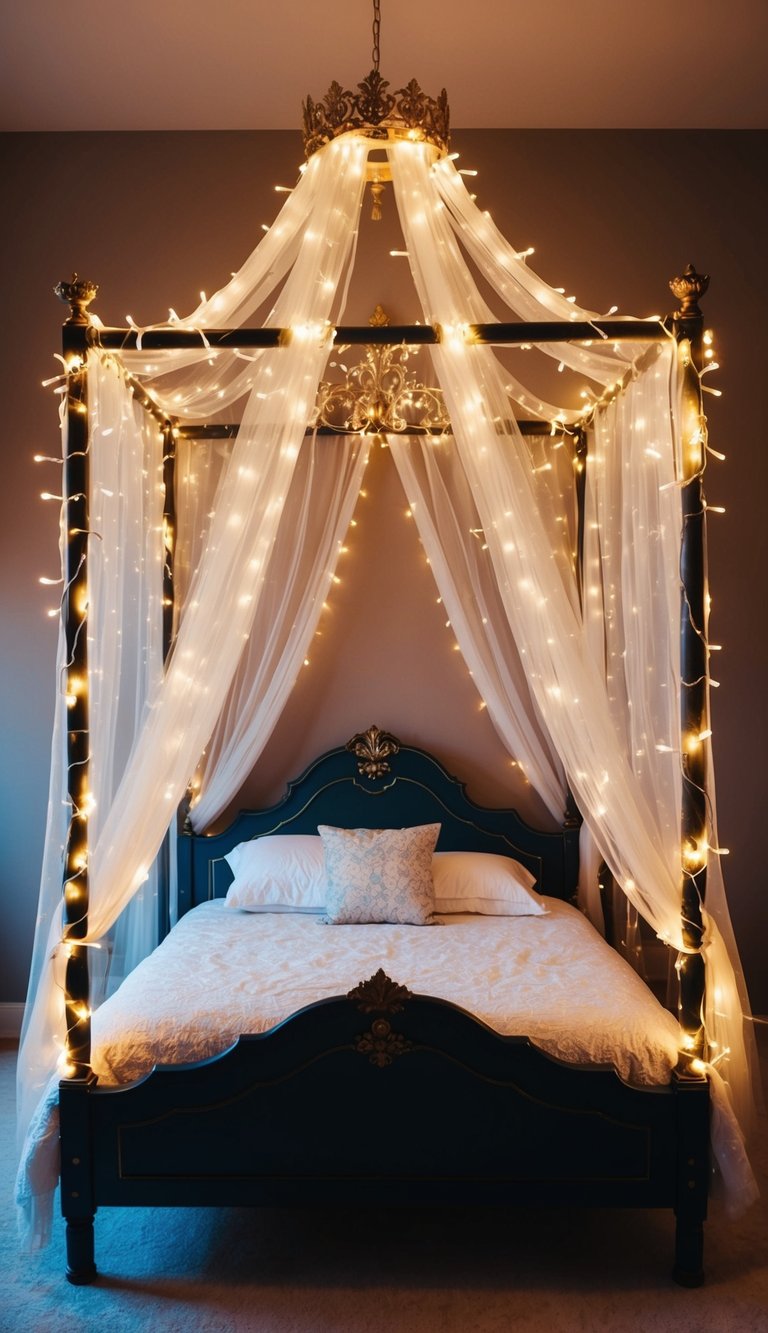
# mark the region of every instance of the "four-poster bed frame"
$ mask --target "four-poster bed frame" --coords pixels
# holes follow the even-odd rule
[[[67,1221],[68,1280],[80,1284],[94,1279],[93,1218],[98,1205],[384,1202],[572,1203],[673,1208],[676,1216],[675,1278],[688,1286],[700,1283],[708,1177],[708,1084],[704,1073],[702,918],[707,866],[699,842],[707,822],[703,748],[683,745],[681,914],[686,953],[680,959],[680,1019],[684,1038],[679,1067],[668,1087],[630,1088],[611,1069],[562,1065],[519,1038],[501,1037],[457,1007],[439,999],[413,995],[381,973],[348,994],[309,1006],[266,1035],[245,1037],[219,1057],[190,1066],[162,1067],[129,1088],[99,1089],[90,1066],[88,946],[87,804],[89,736],[87,677],[88,410],[87,351],[136,349],[137,330],[96,328],[87,311],[98,289],[76,277],[56,290],[71,307],[62,342],[67,367],[65,489],[67,546],[63,608],[68,664],[68,792],[71,810],[64,876],[67,1053],[71,1075],[60,1084],[62,1210]],[[432,757],[404,745],[373,779],[358,771],[347,747],[317,760],[273,810],[245,816],[217,837],[183,835],[180,841],[180,911],[227,892],[221,859],[236,843],[271,831],[316,832],[318,820],[351,827],[391,827],[440,820],[442,849],[503,850],[539,875],[542,892],[571,899],[577,874],[577,824],[556,835],[532,831],[511,811],[480,810]],[[699,735],[707,726],[703,441],[695,436],[684,452],[681,624],[682,736]],[[598,331],[617,339],[650,342],[676,336],[685,359],[685,409],[702,416],[697,368],[703,324],[697,302],[708,282],[691,267],[670,284],[681,306],[669,320],[471,325],[470,340],[501,345],[592,340]],[[168,648],[171,640],[174,437],[180,428],[134,383],[134,391],[163,431],[166,541],[164,626]],[[411,325],[337,328],[336,343],[348,345],[439,343],[439,327]],[[287,329],[203,330],[210,347],[279,347],[291,337]],[[165,329],[142,332],[143,351],[200,346],[198,331]],[[453,1135],[441,1126],[447,1105],[471,1128],[458,1162]],[[408,1115],[415,1104],[429,1135],[408,1136]],[[302,1110],[309,1101],[315,1109],[314,1131],[308,1138]],[[222,435],[227,427],[194,428],[195,437]],[[377,746],[373,729],[355,743]],[[579,530],[583,524],[583,481],[579,493]]]

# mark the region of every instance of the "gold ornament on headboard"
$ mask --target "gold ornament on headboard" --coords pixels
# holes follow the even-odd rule
[[[346,745],[346,749],[358,757],[358,771],[364,776],[374,779],[379,778],[390,771],[390,766],[387,761],[388,757],[399,752],[400,742],[391,734],[383,731],[374,725],[364,732],[355,734]]]

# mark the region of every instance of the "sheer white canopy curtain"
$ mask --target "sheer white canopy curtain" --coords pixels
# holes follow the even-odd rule
[[[90,369],[90,504],[88,640],[89,663],[91,836],[97,838],[104,813],[110,809],[141,725],[144,706],[163,676],[162,620],[163,540],[162,438],[155,422],[134,401],[116,364],[93,357]],[[29,1142],[24,1147],[18,1190],[28,1237],[32,1244],[44,1242],[50,1222],[50,1195],[57,1173],[56,1125],[46,1118],[46,1093],[64,1049],[64,951],[62,947],[62,866],[68,819],[66,769],[67,702],[66,698],[67,660],[63,632],[58,647],[56,704],[46,839],[30,985],[18,1064],[18,1112],[21,1141],[33,1124]],[[115,912],[102,939],[93,936],[92,1005],[99,1003],[108,984],[118,980],[158,943],[155,866],[119,918]],[[41,1133],[45,1145],[32,1161],[28,1150]],[[38,1210],[32,1205],[37,1196],[45,1201]]]
[[[160,626],[162,559],[161,449],[157,427],[140,411],[118,366],[97,352],[88,356],[92,491],[88,617],[93,812],[89,822],[89,932],[95,958],[119,921],[127,966],[153,944],[151,867],[180,799],[197,774],[191,821],[202,829],[230,803],[264,746],[307,654],[367,462],[366,442],[304,439],[352,272],[367,157],[383,144],[350,132],[313,155],[273,225],[231,281],[173,326],[199,332],[199,348],[171,354],[134,350],[121,359],[163,411],[191,427],[226,415],[241,422],[230,448],[179,440],[177,566],[179,605],[174,646],[163,671]],[[678,365],[673,340],[654,357],[634,343],[548,344],[538,349],[615,396],[595,410],[588,468],[584,580],[575,574],[572,496],[564,452],[553,453],[580,412],[544,401],[510,373],[490,346],[470,345],[464,326],[498,317],[479,293],[470,260],[505,316],[526,320],[580,321],[598,318],[540,280],[470,198],[452,161],[426,143],[398,141],[386,146],[397,205],[423,319],[443,329],[432,359],[450,414],[454,434],[435,443],[393,438],[389,442],[454,632],[498,732],[555,818],[562,818],[568,780],[594,840],[628,898],[663,939],[680,950],[679,555],[680,530]],[[19,1064],[19,1126],[23,1148],[18,1194],[32,1243],[44,1241],[57,1171],[56,1122],[48,1115],[64,1033],[61,862],[66,820],[66,702],[58,690],[48,831],[29,997]],[[746,998],[720,877],[713,873],[706,915],[707,1032],[738,1112],[746,1118],[751,1099],[742,1019]],[[250,352],[210,347],[202,330],[253,323],[264,307],[268,326],[291,330],[284,346]],[[722,1094],[717,1117],[731,1141],[721,1160],[734,1199],[748,1201],[751,1183]],[[517,410],[553,424],[553,440],[523,438],[514,417]]]
[[[592,835],[623,891],[664,940],[680,951],[684,950],[680,919],[680,803],[665,805],[680,783],[679,662],[676,648],[680,611],[679,546],[681,527],[679,492],[680,403],[677,350],[672,341],[649,370],[626,386],[625,406],[601,433],[612,430],[611,447],[621,459],[627,498],[622,507],[622,527],[607,534],[616,555],[620,531],[623,539],[621,620],[610,633],[624,639],[618,662],[615,640],[601,663],[584,625],[573,568],[561,541],[554,541],[540,517],[550,511],[551,494],[530,459],[509,398],[520,398],[491,347],[468,344],[463,327],[484,320],[486,309],[457,242],[457,233],[481,263],[480,226],[467,207],[445,206],[464,187],[443,185],[451,164],[436,163],[428,147],[394,144],[388,150],[398,208],[417,291],[426,321],[443,326],[444,338],[431,352],[449,410],[457,451],[469,482],[508,623],[526,665],[531,693]],[[714,914],[705,912],[705,957],[709,981],[705,1022],[738,1113],[749,1123],[753,1107],[737,954],[729,955]],[[483,264],[484,274],[510,306],[521,298],[507,275],[522,279],[520,258],[494,234],[495,262]],[[580,369],[605,383],[604,354],[581,348]],[[616,574],[608,568],[606,602],[617,598]],[[646,553],[646,537],[656,530],[660,541],[651,558]],[[569,353],[559,344],[541,348],[562,360]],[[722,1162],[723,1171],[739,1171],[740,1162]],[[748,1192],[754,1186],[742,1176],[735,1184]]]
[[[279,718],[311,648],[313,640],[362,483],[371,441],[365,437],[337,440],[315,436],[306,440],[300,451],[251,631],[214,731],[194,779],[189,819],[197,832],[209,827],[234,799],[259,758]]]
[[[174,647],[165,672],[153,679],[133,742],[114,770],[114,789],[97,793],[89,826],[89,927],[86,942],[96,949],[146,879],[170,821],[222,712],[267,582],[267,572],[283,510],[330,347],[327,331],[335,297],[353,251],[364,179],[365,146],[361,141],[333,144],[332,171],[313,161],[263,245],[230,284],[193,314],[194,323],[214,314],[220,323],[248,315],[270,292],[279,289],[268,323],[294,330],[290,344],[245,361],[232,353],[217,362],[201,338],[200,352],[185,356],[183,376],[164,392],[161,366],[154,397],[176,415],[203,416],[212,408],[244,399],[240,427],[218,489],[202,558],[191,579]],[[28,1243],[45,1242],[57,1173],[55,1128],[45,1117],[45,1104],[65,1037],[60,907],[37,931],[30,996],[19,1058],[19,1133],[23,1151],[17,1191]],[[140,432],[123,383],[96,352],[88,357],[91,414],[92,492],[97,496],[102,485],[97,464],[102,442],[114,444],[117,427]],[[41,902],[47,905],[61,892],[61,802],[67,798],[63,760],[64,708],[58,708],[51,824]],[[111,762],[111,738],[98,727],[91,736],[91,761],[96,773]],[[99,560],[112,561],[120,545],[107,546],[94,523],[88,554],[92,581]],[[94,603],[89,600],[88,638],[104,629]],[[114,417],[105,412],[110,383],[115,392]],[[104,616],[119,615],[119,605],[103,608]],[[103,676],[105,692],[120,683]],[[99,694],[91,667],[89,688]]]

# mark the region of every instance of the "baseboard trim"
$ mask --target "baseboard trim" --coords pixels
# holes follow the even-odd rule
[[[20,1035],[23,1016],[25,1005],[21,1002],[0,1002],[0,1039],[18,1039]]]

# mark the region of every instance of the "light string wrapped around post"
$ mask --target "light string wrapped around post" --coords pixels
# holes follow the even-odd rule
[[[176,440],[172,423],[166,420],[162,427],[163,453],[163,490],[164,496],[163,519],[163,595],[162,618],[163,652],[164,659],[168,658],[173,643],[175,606],[174,585],[174,557],[176,538],[175,475],[176,451]]]
[[[681,304],[673,316],[682,369],[681,403],[682,421],[681,495],[682,521],[680,557],[681,598],[680,689],[682,790],[681,796],[682,934],[687,952],[681,953],[677,966],[679,981],[679,1014],[686,1054],[694,1060],[706,1061],[709,1055],[704,1020],[705,980],[703,908],[706,894],[708,848],[707,749],[702,740],[708,732],[708,688],[706,528],[703,480],[706,438],[699,369],[701,363],[703,320],[698,301],[707,289],[709,279],[689,264],[684,274],[669,284]]]
[[[67,758],[67,794],[69,817],[64,854],[63,891],[63,942],[66,959],[65,994],[66,1043],[59,1071],[66,1078],[81,1080],[91,1078],[90,986],[87,945],[80,943],[88,934],[89,856],[88,821],[91,804],[89,776],[90,748],[88,677],[88,632],[89,444],[87,366],[89,318],[87,308],[99,289],[74,274],[71,282],[62,282],[54,289],[61,300],[70,305],[70,314],[63,327],[63,352],[66,369],[66,444],[64,464],[64,520],[66,539],[64,562],[64,593],[61,610],[66,644]]]

